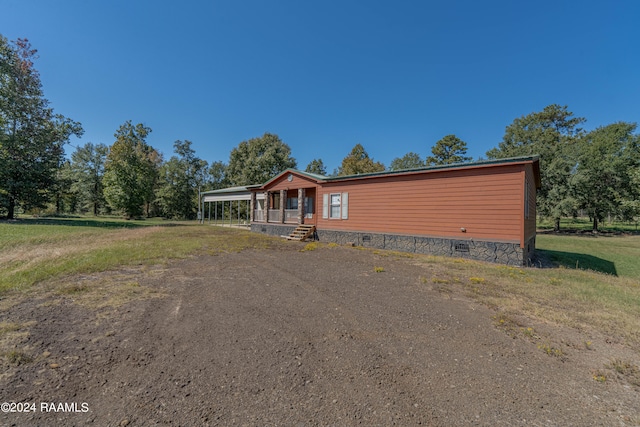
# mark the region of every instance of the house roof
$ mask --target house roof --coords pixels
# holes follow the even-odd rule
[[[535,162],[539,161],[539,156],[536,155],[532,156],[523,156],[500,159],[484,160],[473,162],[468,162],[456,163],[445,165],[430,166],[415,168],[395,170],[387,170],[379,172],[367,173],[351,175],[325,177],[325,181],[345,180],[359,178],[393,175],[398,174],[431,171],[441,170],[482,167],[495,165],[516,164],[516,163]]]
[[[250,186],[250,189],[262,189],[286,174],[292,173],[307,177],[317,182],[334,182],[368,178],[389,176],[403,174],[410,174],[434,171],[450,170],[476,168],[513,164],[528,163],[532,162],[534,165],[534,173],[536,177],[536,186],[540,188],[539,156],[535,155],[533,156],[523,156],[500,159],[484,160],[475,162],[457,163],[447,165],[431,166],[416,168],[397,170],[387,170],[378,172],[341,176],[327,176],[311,173],[290,168],[280,173],[268,181],[261,185]]]
[[[245,192],[249,192],[251,189],[261,187],[259,183],[258,185],[240,186],[224,188],[215,190],[205,191],[201,192],[201,195],[217,194],[234,193]]]

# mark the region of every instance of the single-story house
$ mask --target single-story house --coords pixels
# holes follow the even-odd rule
[[[462,257],[514,265],[527,265],[534,255],[536,232],[536,189],[541,188],[539,158],[535,156],[523,157],[346,176],[330,177],[289,169],[279,174],[264,184],[246,188],[250,193],[250,222],[252,231],[275,235],[289,235],[301,224],[314,226],[314,237],[326,242],[346,243],[377,248],[429,254]]]

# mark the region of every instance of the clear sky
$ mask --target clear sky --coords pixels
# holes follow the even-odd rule
[[[436,141],[452,133],[468,143],[468,155],[479,158],[501,141],[506,126],[515,119],[554,103],[567,106],[575,115],[587,118],[586,130],[618,121],[638,122],[640,113],[640,1],[495,0],[359,0],[288,1],[272,0],[0,0],[0,34],[9,39],[28,38],[41,55],[35,65],[40,72],[45,95],[56,112],[82,123],[86,134],[67,148],[67,154],[86,142],[113,144],[115,130],[128,119],[153,129],[147,141],[169,159],[175,140],[191,140],[198,156],[210,162],[228,161],[230,151],[242,141],[268,132],[278,134],[291,148],[301,170],[314,158],[321,158],[331,173],[357,142],[363,145],[370,156],[388,166],[391,160],[412,151],[426,158]]]

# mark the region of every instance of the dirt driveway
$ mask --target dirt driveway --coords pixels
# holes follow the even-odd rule
[[[7,308],[0,318],[4,324],[27,325],[24,343],[34,358],[3,367],[0,386],[3,401],[36,404],[34,412],[0,414],[0,425],[33,426],[80,425],[119,426],[165,425],[188,426],[340,426],[483,425],[562,426],[635,425],[640,408],[639,389],[617,382],[600,383],[594,380],[587,352],[574,351],[564,358],[550,356],[525,339],[511,337],[495,325],[494,312],[459,294],[444,294],[424,283],[425,268],[412,261],[341,247],[301,252],[301,246],[293,243],[278,249],[194,257],[157,268],[118,272],[129,280],[134,276],[140,297],[116,307],[80,304],[83,290],[28,299]],[[76,278],[76,283],[99,280],[98,276]],[[373,271],[382,265],[384,272]]]

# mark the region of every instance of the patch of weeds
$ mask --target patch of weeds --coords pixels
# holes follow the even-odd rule
[[[628,382],[633,385],[640,387],[640,368],[636,365],[628,361],[618,359],[614,359],[608,364],[604,366],[613,370],[621,376]]]
[[[554,286],[557,286],[562,284],[562,280],[557,278],[551,278],[550,280],[550,284]]]
[[[78,294],[86,292],[89,290],[89,286],[88,286],[84,284],[73,284],[62,288],[58,291],[60,294],[69,295]]]
[[[535,332],[534,328],[530,327],[526,327],[528,328],[521,328],[521,330],[524,336],[525,336],[532,339],[538,339],[540,338]]]
[[[21,329],[21,325],[17,323],[0,322],[0,336],[12,332],[17,331]]]
[[[533,327],[526,327],[520,322],[503,312],[492,317],[496,326],[504,330],[507,334],[513,338],[520,336],[526,338],[532,342],[540,339],[540,336],[538,335]],[[539,344],[538,348],[541,348]]]
[[[319,245],[318,242],[310,242],[305,245],[303,249],[301,249],[301,252],[308,251],[313,251],[317,249],[318,249]]]
[[[551,356],[557,357],[561,357],[565,355],[564,354],[560,349],[554,347],[547,343],[542,343],[537,346],[537,348],[543,351],[547,354]]]
[[[13,349],[15,350],[6,351],[3,356],[5,357],[10,364],[18,366],[32,362],[33,358],[25,352]]]
[[[331,248],[335,248],[340,246],[340,245],[334,242],[331,242],[327,244],[327,247]]]
[[[607,378],[604,372],[600,370],[597,370],[592,373],[592,376],[594,380],[601,383],[605,383],[607,379]]]
[[[374,268],[374,272],[378,273],[383,272],[386,270],[382,267],[375,266]]]
[[[509,336],[515,338],[518,333],[520,325],[519,326],[518,322],[507,314],[502,312],[497,314],[492,317],[496,326],[503,329]]]
[[[451,280],[434,277],[431,281],[435,284],[450,284],[452,283]]]

